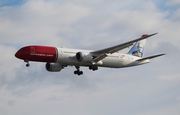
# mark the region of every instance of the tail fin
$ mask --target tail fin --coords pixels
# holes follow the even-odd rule
[[[134,46],[132,47],[128,53],[128,54],[133,55],[138,57],[142,57],[143,55],[144,49],[144,45],[145,47],[146,41],[148,39],[143,39],[143,40],[136,42]],[[142,37],[146,37],[147,35],[148,34],[144,34],[143,36],[142,34]]]

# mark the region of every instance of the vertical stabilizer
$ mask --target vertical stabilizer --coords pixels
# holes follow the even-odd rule
[[[128,54],[133,55],[138,57],[142,57],[143,55],[144,49],[144,45],[145,47],[146,41],[148,39],[144,39],[142,40],[135,43],[135,44],[128,53]],[[143,35],[142,36],[142,37],[146,37],[148,35],[145,34]]]

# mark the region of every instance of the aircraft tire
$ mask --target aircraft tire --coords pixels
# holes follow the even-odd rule
[[[31,65],[28,63],[27,62],[26,67],[29,67]]]

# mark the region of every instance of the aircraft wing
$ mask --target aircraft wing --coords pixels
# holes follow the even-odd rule
[[[138,61],[144,61],[145,60],[154,58],[165,55],[166,54],[158,54],[160,55],[156,55],[147,57],[141,59],[135,60]]]
[[[94,57],[93,63],[96,63],[101,60],[108,56],[108,54],[112,54],[116,52],[124,49],[132,45],[136,42],[147,38],[157,34],[158,33],[154,33],[154,34],[143,36],[139,38],[125,43],[121,44],[111,47],[96,51],[91,52],[92,56],[93,54],[95,58]]]

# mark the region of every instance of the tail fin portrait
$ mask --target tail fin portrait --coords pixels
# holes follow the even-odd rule
[[[136,42],[134,46],[132,47],[128,53],[128,54],[133,55],[138,57],[142,57],[144,52],[144,47],[146,43],[146,40],[148,39],[143,39],[143,40]],[[141,36],[143,37],[148,36],[145,34],[143,35]]]

